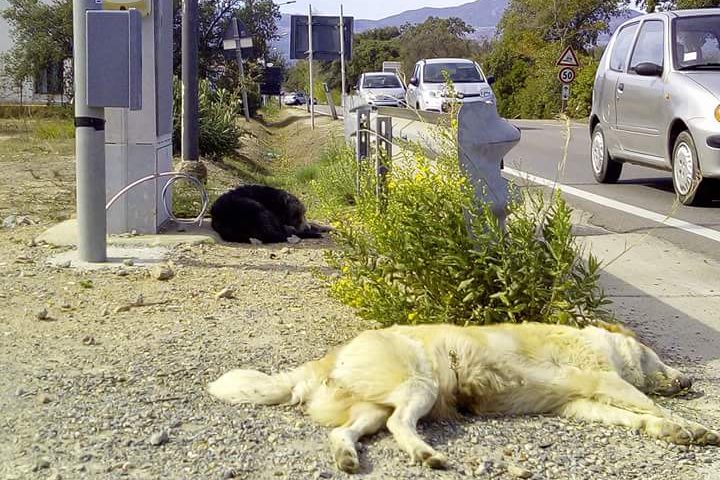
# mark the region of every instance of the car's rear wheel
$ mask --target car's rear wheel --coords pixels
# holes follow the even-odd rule
[[[600,183],[615,183],[621,175],[623,164],[612,159],[609,154],[606,143],[604,133],[602,128],[599,123],[593,130],[591,146],[591,165],[595,179]]]
[[[683,131],[678,136],[675,142],[672,159],[673,169],[673,184],[678,200],[684,205],[697,205],[703,202],[706,197],[708,182],[703,182],[703,178],[699,166],[697,151],[694,141],[691,135],[688,131]]]

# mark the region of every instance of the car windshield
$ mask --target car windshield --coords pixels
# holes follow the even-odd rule
[[[423,81],[426,83],[445,83],[446,79],[443,72],[447,72],[450,79],[455,83],[480,83],[485,81],[477,67],[472,63],[462,62],[464,63],[436,63],[426,64],[423,71],[424,76]]]
[[[365,88],[375,89],[390,88],[402,88],[399,79],[394,75],[373,75],[371,76],[365,76],[363,82],[362,87]]]
[[[720,70],[720,15],[708,15],[677,18],[673,24],[673,46],[674,64],[678,70]]]

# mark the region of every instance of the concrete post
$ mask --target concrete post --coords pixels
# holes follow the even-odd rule
[[[376,195],[384,204],[386,177],[389,170],[388,166],[392,160],[393,151],[392,146],[393,135],[392,126],[392,117],[376,117],[376,124],[377,146],[377,154],[375,167],[376,175]]]
[[[198,0],[183,0],[182,25],[182,65],[181,69],[182,77],[182,142],[181,149],[183,161],[197,161],[199,157],[199,117],[198,94],[198,41],[199,17]]]
[[[323,86],[326,96],[329,108],[330,108],[331,116],[333,120],[337,120],[338,118],[337,112],[332,95],[332,94],[327,83],[325,82],[324,81]]]
[[[77,215],[78,223],[78,251],[80,259],[87,262],[107,262],[107,224],[105,210],[105,129],[104,108],[87,106],[86,23],[86,10],[101,9],[101,5],[92,0],[73,0],[74,67],[76,150]]]
[[[235,38],[236,44],[236,58],[238,66],[240,78],[241,86],[241,94],[242,98],[244,115],[246,122],[250,121],[249,107],[248,102],[247,90],[245,84],[244,66],[243,63],[242,50],[240,40],[240,26],[239,23],[236,30],[237,34]],[[237,22],[239,20],[235,19],[233,21]]]
[[[361,174],[363,167],[363,160],[369,156],[370,142],[370,116],[371,110],[369,106],[361,106],[356,111],[356,167],[357,171],[356,178],[356,191],[359,196],[361,189]]]
[[[346,89],[345,57],[345,46],[344,23],[344,9],[342,3],[340,6],[340,54],[341,76],[341,103],[344,108],[347,90]]]
[[[309,84],[310,95],[308,99],[309,105],[309,110],[311,118],[311,128],[315,130],[315,116],[314,93],[313,61],[314,54],[313,52],[313,48],[312,10],[312,6],[308,5],[308,20],[309,42],[309,78],[310,86]]]
[[[520,131],[506,120],[499,116],[495,105],[482,102],[464,104],[460,110],[458,117],[458,150],[460,163],[467,173],[474,186],[476,199],[480,202],[490,202],[492,211],[504,228],[505,223],[508,195],[507,181],[501,176],[500,164],[504,157],[520,140]]]

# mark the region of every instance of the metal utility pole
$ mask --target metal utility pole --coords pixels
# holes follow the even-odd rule
[[[239,71],[241,86],[241,91],[244,114],[246,122],[250,121],[249,107],[246,87],[245,82],[244,70],[242,53],[241,40],[241,27],[238,19],[234,19],[237,25],[235,38],[236,46],[236,57]]]
[[[340,51],[341,73],[341,86],[342,90],[341,97],[341,104],[344,109],[345,105],[346,87],[345,62],[345,38],[344,31],[344,15],[343,6],[341,3],[340,8]]]
[[[197,161],[199,157],[199,118],[198,95],[198,45],[199,17],[198,0],[183,0],[182,29],[182,136],[181,152],[183,161]]]
[[[307,100],[310,102],[311,128],[315,129],[314,89],[313,78],[313,40],[312,17],[312,6],[309,4],[308,22],[309,44],[309,70],[310,92],[310,98]]]
[[[86,21],[86,11],[103,8],[93,0],[73,0],[74,67],[75,115],[76,139],[76,162],[78,245],[79,259],[88,262],[107,262],[107,241],[106,237],[107,225],[105,206],[105,129],[104,108],[87,106]]]

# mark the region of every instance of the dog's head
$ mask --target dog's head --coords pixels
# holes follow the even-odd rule
[[[298,231],[302,232],[310,229],[310,226],[306,220],[305,216],[306,214],[306,209],[303,203],[296,197],[288,193],[284,198],[286,207],[285,212],[286,217],[284,223],[287,225],[291,226]]]

